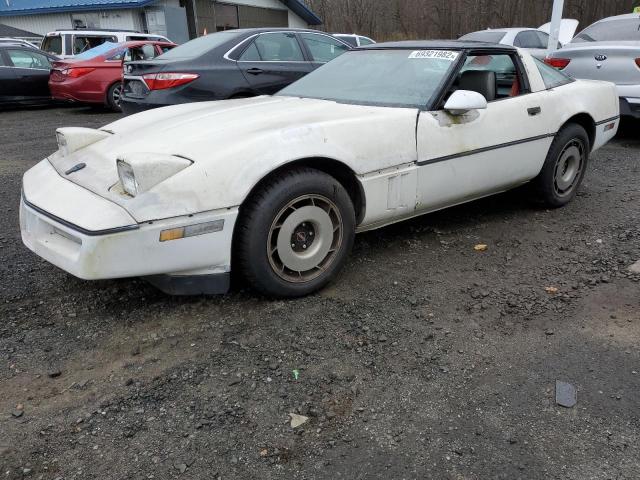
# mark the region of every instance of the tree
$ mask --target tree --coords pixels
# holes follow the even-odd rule
[[[379,41],[405,39],[455,38],[467,32],[489,28],[538,26],[550,20],[553,0],[306,0],[310,7],[319,14],[324,21],[323,30],[333,32],[358,33],[370,36]],[[632,12],[635,6],[640,7],[640,0],[566,0],[564,17],[578,19],[582,28],[604,17]]]

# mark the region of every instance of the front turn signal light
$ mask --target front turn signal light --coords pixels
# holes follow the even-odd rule
[[[160,236],[160,242],[175,240],[190,237],[202,235],[222,231],[224,227],[224,219],[185,226],[161,231]]]

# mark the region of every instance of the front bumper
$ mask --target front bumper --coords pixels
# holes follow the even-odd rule
[[[30,250],[51,263],[79,278],[89,280],[131,277],[150,277],[150,281],[163,291],[174,294],[224,293],[228,290],[231,258],[232,233],[237,215],[237,208],[202,213],[140,224],[134,227],[105,230],[98,234],[75,227],[72,223],[53,216],[41,208],[31,204],[23,197],[20,207],[20,223],[23,242]],[[159,241],[161,230],[224,219],[223,231],[163,242]]]

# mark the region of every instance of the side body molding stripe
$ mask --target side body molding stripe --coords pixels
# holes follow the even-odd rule
[[[421,166],[432,164],[463,157],[498,149],[505,148],[517,145],[537,141],[556,136],[555,132],[550,134],[540,135],[510,142],[484,147],[477,149],[458,153],[426,160],[418,161],[416,165]]]

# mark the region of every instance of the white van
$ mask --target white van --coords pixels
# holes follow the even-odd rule
[[[58,30],[46,34],[42,42],[41,49],[60,58],[71,58],[85,51],[95,47],[107,41],[117,43],[128,41],[146,40],[159,41],[169,41],[166,37],[159,35],[142,33],[131,30],[122,30],[118,31],[108,30],[99,30],[77,29],[75,30]]]

